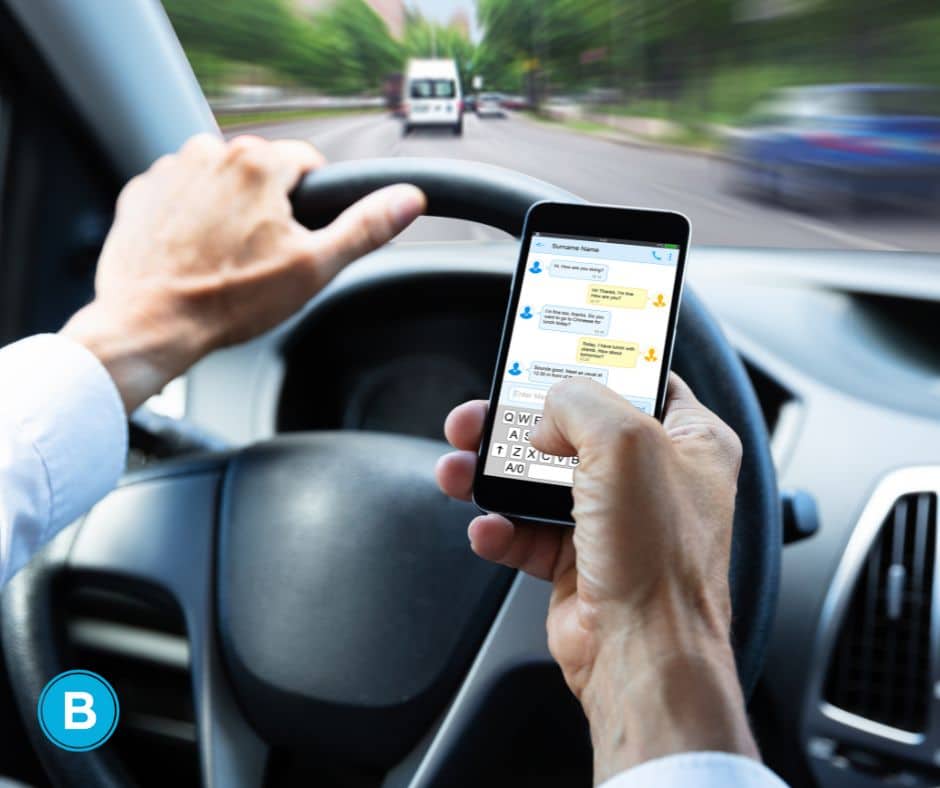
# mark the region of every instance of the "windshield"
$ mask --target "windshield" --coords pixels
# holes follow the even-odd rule
[[[793,248],[940,251],[940,59],[935,37],[940,28],[940,6],[928,3],[868,4],[863,12],[848,0],[514,0],[167,0],[163,3],[224,133],[310,139],[330,161],[393,156],[454,157],[508,167],[550,182],[592,201],[677,210],[690,217],[696,244]],[[404,238],[416,240],[505,238],[497,231],[464,223],[422,219]]]

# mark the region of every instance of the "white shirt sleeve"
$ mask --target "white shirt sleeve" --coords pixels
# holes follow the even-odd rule
[[[125,465],[128,438],[126,414],[116,386],[101,362],[82,345],[58,334],[35,335],[0,349],[0,587],[29,560],[33,553],[60,530],[81,515],[114,487]]]
[[[769,769],[758,761],[740,755],[721,752],[686,752],[648,761],[617,775],[603,783],[601,788],[669,788],[673,786],[685,788],[786,788],[785,783]]]

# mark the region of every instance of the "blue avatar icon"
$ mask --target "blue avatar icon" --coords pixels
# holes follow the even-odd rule
[[[541,273],[543,269],[541,267],[540,262],[537,260],[533,262],[533,263],[529,270],[529,272],[533,274],[537,274]]]
[[[534,316],[531,310],[530,306],[526,305],[522,311],[519,316],[522,319],[530,319]]]
[[[512,363],[512,367],[508,370],[508,374],[514,376],[518,376],[522,374],[522,370],[518,361]]]

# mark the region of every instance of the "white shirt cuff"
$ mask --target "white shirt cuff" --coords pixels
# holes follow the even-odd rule
[[[664,788],[668,786],[681,786],[685,788],[770,788],[786,788],[785,782],[760,762],[740,755],[722,752],[686,752],[648,761],[619,774],[604,782],[600,788]]]
[[[6,567],[0,566],[0,577],[9,575],[29,557],[23,553],[36,548],[86,511],[113,488],[124,469],[128,442],[127,418],[120,396],[112,379],[97,357],[81,344],[59,334],[44,334],[27,338],[0,349],[0,423],[15,436],[16,445],[30,446],[40,464],[45,483],[42,505],[34,518],[13,518],[14,532],[9,537]],[[27,533],[16,533],[16,526],[28,524]],[[22,468],[29,460],[21,456]]]

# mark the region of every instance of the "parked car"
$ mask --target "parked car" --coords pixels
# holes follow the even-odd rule
[[[796,207],[849,211],[862,203],[909,203],[936,199],[940,190],[940,90],[927,86],[880,84],[843,84],[782,89],[769,95],[757,105],[742,128],[730,132],[728,150],[735,163],[734,188]]]
[[[459,75],[454,59],[411,59],[407,66],[403,92],[404,120],[403,134],[407,134],[416,127],[446,126],[452,129],[455,135],[462,135],[462,96]]]
[[[502,103],[503,98],[501,94],[495,93],[485,93],[480,95],[476,110],[477,115],[482,118],[485,117],[505,117],[506,113]]]

